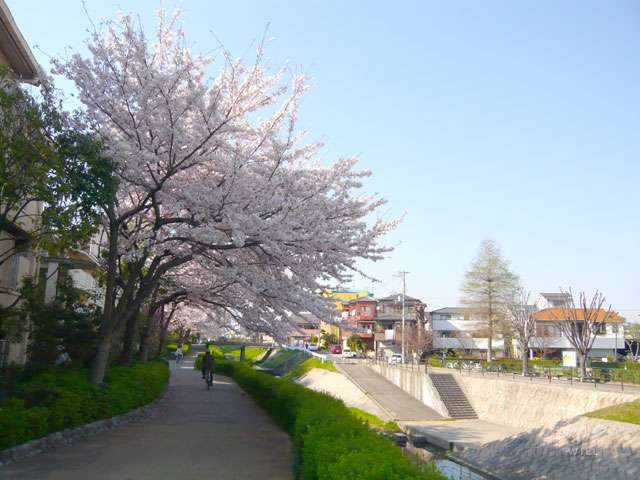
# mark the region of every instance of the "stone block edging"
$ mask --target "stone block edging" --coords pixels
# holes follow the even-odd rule
[[[159,398],[147,404],[120,415],[71,428],[58,431],[41,438],[29,441],[19,445],[0,451],[0,468],[4,465],[14,462],[23,458],[31,456],[62,446],[71,444],[75,441],[85,437],[109,430],[133,420],[143,419],[152,415],[156,410],[163,396],[162,394]]]

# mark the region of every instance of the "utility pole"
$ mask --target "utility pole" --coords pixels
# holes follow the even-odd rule
[[[398,276],[402,278],[402,283],[403,287],[402,292],[402,332],[401,337],[402,359],[402,363],[404,364],[406,363],[405,344],[405,307],[406,285],[406,274],[411,273],[403,270],[399,272]]]

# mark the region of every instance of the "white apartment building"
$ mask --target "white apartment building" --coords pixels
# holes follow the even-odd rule
[[[0,266],[0,305],[5,306],[13,305],[17,297],[17,290],[25,277],[32,277],[38,272],[38,262],[36,256],[30,247],[29,239],[42,210],[41,202],[28,202],[26,207],[14,221],[0,230],[0,257],[4,260]],[[14,81],[37,84],[39,75],[39,67],[28,45],[18,28],[5,1],[0,0],[0,65],[8,67]],[[23,364],[26,359],[27,336],[25,332],[0,331],[0,366],[11,363]]]
[[[488,350],[488,338],[486,334],[486,323],[474,308],[459,307],[447,307],[430,312],[432,330],[434,335],[433,344],[434,349],[459,349],[464,351],[467,356],[486,358]],[[495,356],[500,356],[504,350],[504,340],[494,335],[492,339],[492,349]]]

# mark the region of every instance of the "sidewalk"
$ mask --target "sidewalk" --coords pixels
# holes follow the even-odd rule
[[[209,478],[232,480],[259,478],[263,480],[281,480],[291,478],[293,461],[290,439],[234,382],[225,377],[215,376],[212,391],[207,391],[199,372],[193,371],[193,360],[187,359],[177,369],[173,363],[170,385],[157,411],[152,417],[118,427],[113,430],[79,440],[74,444],[50,451],[0,468],[0,479],[77,480],[145,480],[176,479],[187,480]]]

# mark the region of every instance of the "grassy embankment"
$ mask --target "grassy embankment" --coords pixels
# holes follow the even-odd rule
[[[640,425],[640,400],[636,400],[634,401],[607,407],[585,414],[587,417],[603,419],[629,423]]]
[[[404,456],[401,450],[388,439],[371,430],[369,426],[371,418],[368,414],[348,409],[343,402],[328,395],[308,389],[287,378],[279,378],[254,370],[246,363],[220,360],[217,369],[220,374],[230,376],[292,437],[296,459],[294,467],[294,475],[297,480],[342,480],[346,478],[353,480],[444,480],[444,476],[430,463],[416,463]],[[373,421],[382,421],[374,417]]]

